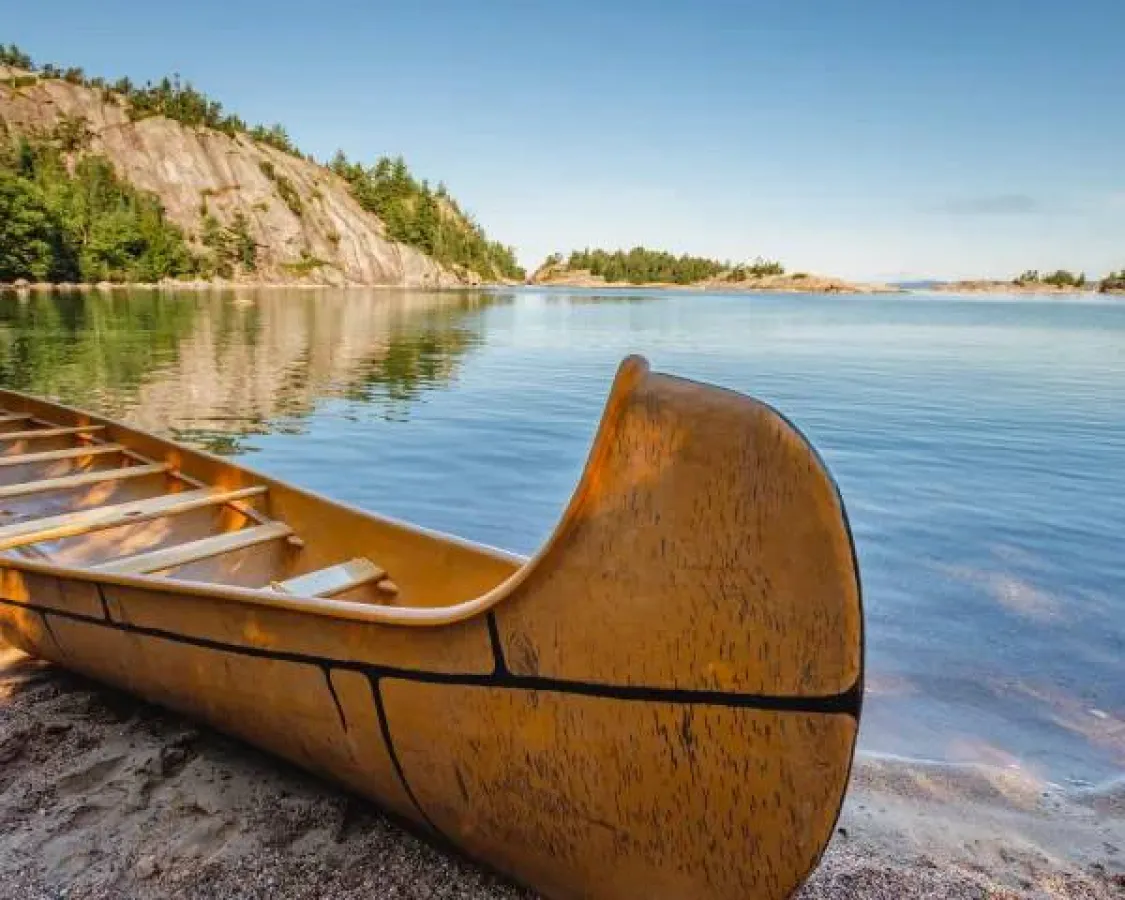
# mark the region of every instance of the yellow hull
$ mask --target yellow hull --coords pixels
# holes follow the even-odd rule
[[[737,394],[651,372],[633,357],[620,370],[583,478],[552,539],[529,562],[348,508],[216,458],[95,417],[10,392],[0,397],[0,633],[26,651],[187,713],[341,783],[552,898],[781,898],[789,896],[815,866],[831,836],[846,788],[859,721],[863,673],[862,616],[857,566],[841,500],[821,461],[796,430],[770,408]]]

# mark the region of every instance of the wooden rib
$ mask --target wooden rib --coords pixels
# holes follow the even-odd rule
[[[234,490],[206,489],[169,494],[120,504],[93,508],[22,522],[0,527],[0,551],[39,542],[80,535],[124,525],[138,523],[165,516],[185,513],[202,507],[219,505],[263,494],[268,490],[263,485]]]
[[[292,529],[283,522],[272,522],[263,525],[226,532],[201,539],[123,558],[91,567],[95,572],[116,574],[146,574],[195,562],[225,553],[246,548],[291,535]]]
[[[0,416],[0,424],[29,420],[33,418],[31,414],[27,413],[6,413],[1,415]]]
[[[328,597],[385,577],[385,571],[366,558],[355,558],[346,562],[307,573],[283,581],[270,583],[273,589],[293,595],[308,597]]]
[[[123,467],[54,478],[34,480],[10,485],[0,485],[0,499],[4,499],[45,492],[84,487],[110,481],[127,479],[168,472],[173,467],[166,463],[153,463],[145,465]]]
[[[121,453],[124,449],[121,445],[114,443],[100,444],[62,450],[7,456],[0,456],[0,466],[8,466],[30,464],[79,458],[110,453]]]
[[[85,425],[87,426],[64,427],[53,427],[34,430],[0,433],[0,441],[10,441],[64,436],[69,435],[83,435],[104,429],[103,425]]]

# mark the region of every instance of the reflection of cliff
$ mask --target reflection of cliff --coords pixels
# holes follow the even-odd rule
[[[383,414],[401,414],[421,390],[447,382],[464,354],[482,340],[477,319],[464,313],[498,300],[491,295],[372,291],[272,291],[187,294],[173,297],[145,293],[35,297],[23,302],[6,301],[0,313],[0,383],[125,419],[150,431],[174,434],[219,450],[237,447],[237,436],[270,430],[272,421],[307,416],[322,397],[360,398],[381,405]]]

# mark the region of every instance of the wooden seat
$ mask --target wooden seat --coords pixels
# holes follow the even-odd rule
[[[91,508],[43,518],[20,522],[0,527],[0,551],[48,540],[59,539],[146,521],[165,516],[184,513],[199,508],[238,501],[263,494],[267,489],[264,485],[227,491],[209,488],[164,495],[120,504]]]
[[[70,435],[83,436],[104,429],[102,425],[85,425],[87,426],[55,427],[9,432],[0,432],[0,441],[12,441],[43,438],[50,438]]]
[[[12,466],[81,458],[122,452],[124,448],[120,445],[115,443],[93,444],[87,446],[53,451],[5,456],[0,456],[0,466]]]
[[[3,424],[22,421],[26,421],[32,419],[32,415],[27,413],[4,413],[0,415],[0,424]]]
[[[374,581],[379,581],[387,575],[384,570],[365,558],[356,558],[346,562],[307,573],[283,581],[270,583],[272,588],[283,593],[307,597],[329,597]]]
[[[233,551],[243,549],[291,535],[293,530],[283,522],[271,522],[261,525],[222,533],[205,538],[126,557],[92,566],[93,571],[114,574],[145,574],[178,567]]]
[[[169,472],[173,467],[165,463],[152,463],[84,473],[47,479],[42,479],[7,485],[0,485],[0,500],[53,491],[59,491],[91,486],[107,482],[141,477]]]

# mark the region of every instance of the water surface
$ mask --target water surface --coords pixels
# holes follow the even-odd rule
[[[97,410],[218,452],[236,454],[255,468],[367,508],[529,555],[549,533],[576,483],[616,365],[627,352],[646,353],[656,368],[752,393],[785,411],[818,446],[840,483],[856,533],[868,615],[869,686],[861,743],[869,751],[945,760],[1013,764],[1055,780],[1099,780],[1125,771],[1125,302],[1029,298],[737,296],[650,292],[526,291],[463,294],[380,291],[273,291],[253,293],[96,293],[0,299],[0,383]]]

